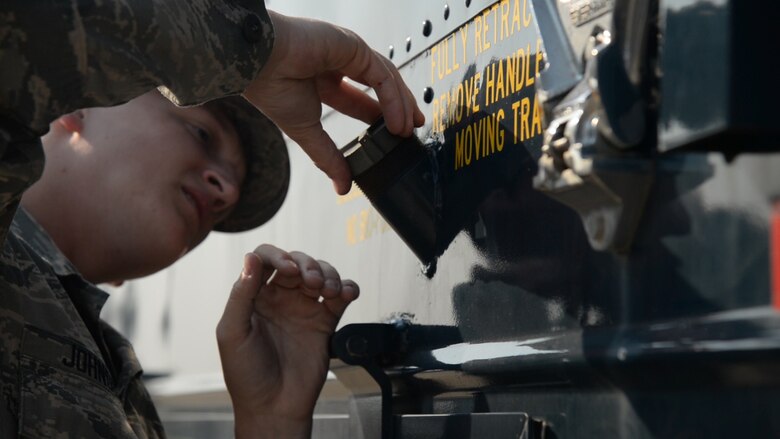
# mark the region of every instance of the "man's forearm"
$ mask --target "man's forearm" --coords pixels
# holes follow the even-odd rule
[[[240,3],[232,0],[38,0],[4,0],[0,9],[0,112],[42,133],[54,118],[80,108],[120,104],[157,86],[165,86],[166,95],[179,104],[194,104],[227,95],[240,93],[257,74],[270,53],[273,42],[272,25],[262,1]],[[253,9],[245,9],[244,3],[253,5]]]

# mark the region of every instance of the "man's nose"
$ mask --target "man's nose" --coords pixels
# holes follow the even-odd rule
[[[203,177],[207,185],[212,204],[211,207],[214,213],[220,213],[234,206],[238,200],[240,195],[240,190],[237,184],[234,180],[218,169],[212,168],[208,168],[203,171]]]

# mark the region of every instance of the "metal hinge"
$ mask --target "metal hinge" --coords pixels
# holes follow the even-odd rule
[[[596,27],[593,31],[584,51],[582,59],[583,70],[581,75],[559,75],[562,81],[556,81],[556,76],[542,76],[537,86],[537,95],[545,111],[546,128],[541,156],[538,163],[538,172],[534,179],[535,188],[575,210],[580,215],[591,246],[598,250],[627,251],[630,247],[653,181],[654,162],[649,148],[638,148],[645,138],[646,115],[644,103],[636,87],[628,77],[618,45],[614,44],[610,31]],[[565,47],[565,42],[560,42],[561,34],[547,33],[547,37],[558,40],[558,46]],[[563,62],[570,57],[551,55]],[[573,69],[578,63],[569,62]],[[549,20],[558,19],[550,15]]]

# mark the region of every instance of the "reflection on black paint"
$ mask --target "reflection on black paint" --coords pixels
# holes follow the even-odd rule
[[[703,1],[695,3],[695,7],[686,7],[676,11],[668,11],[664,41],[667,46],[675,44],[665,48],[663,71],[663,82],[674,86],[669,88],[676,91],[684,83],[686,93],[671,93],[662,88],[664,104],[660,123],[667,128],[671,128],[673,123],[678,123],[690,129],[703,129],[716,120],[720,120],[727,112],[729,104],[721,94],[717,93],[722,85],[719,79],[725,76],[726,62],[715,64],[701,61],[721,59],[727,59],[729,50],[728,33],[721,27],[728,21],[727,8],[716,7],[713,3]],[[666,109],[674,109],[675,113],[669,113]]]
[[[422,258],[425,273],[429,278],[435,273],[436,259],[443,254],[460,231],[471,229],[478,218],[479,207],[492,193],[501,188],[513,185],[524,172],[531,175],[535,172],[535,162],[529,157],[541,149],[541,136],[535,136],[523,142],[513,143],[515,123],[511,116],[514,112],[512,105],[522,99],[527,99],[531,109],[536,104],[532,86],[487,106],[482,101],[481,110],[457,121],[450,117],[443,125],[447,127],[443,133],[432,133],[430,129],[423,137],[432,160],[430,172],[432,176],[435,219],[435,247],[430,258]],[[472,159],[467,167],[456,164],[458,133],[464,133],[467,126],[484,123],[484,129],[496,127],[495,137],[504,139],[500,150],[494,145],[490,151],[486,136],[479,143],[476,137],[470,145]],[[473,64],[465,70],[461,82],[475,75],[477,66]],[[479,89],[480,100],[486,93],[487,81],[482,80]],[[470,113],[462,108],[446,111],[449,115]],[[500,120],[494,116],[499,110],[510,116]],[[534,54],[528,64],[535,65],[537,59]],[[485,67],[484,71],[502,61],[495,61]]]
[[[422,262],[424,274],[430,278],[436,273],[437,257],[442,255],[460,232],[473,226],[476,221],[478,208],[494,190],[513,184],[523,172],[535,172],[535,167],[528,152],[534,154],[541,149],[541,136],[537,135],[522,142],[514,143],[516,123],[512,116],[522,99],[531,111],[536,103],[532,87],[527,87],[496,102],[480,102],[480,111],[467,111],[464,106],[469,101],[462,95],[458,102],[462,106],[446,110],[449,119],[442,125],[446,127],[443,133],[433,133],[431,126],[421,137],[425,143],[424,153],[416,139],[403,139],[391,136],[384,129],[376,130],[377,124],[368,129],[371,142],[396,142],[396,147],[388,152],[367,171],[355,174],[355,180],[377,210]],[[456,164],[458,141],[471,125],[490,130],[495,142],[499,136],[503,139],[499,148],[494,142],[490,148],[487,132],[462,141],[460,154],[468,147],[468,165]],[[461,83],[477,74],[477,64],[472,64],[465,71]],[[484,80],[479,84],[479,99],[486,95],[488,81]],[[482,72],[503,61],[490,62]],[[537,56],[529,57],[529,65],[535,65]],[[456,114],[469,115],[458,121],[454,119]],[[508,116],[502,119],[495,117],[499,111]]]

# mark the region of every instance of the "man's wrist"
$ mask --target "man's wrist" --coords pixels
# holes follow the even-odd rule
[[[305,418],[287,418],[279,416],[269,415],[239,414],[235,413],[235,439],[269,439],[273,438],[308,439],[311,437],[312,425],[312,421],[311,417]]]

